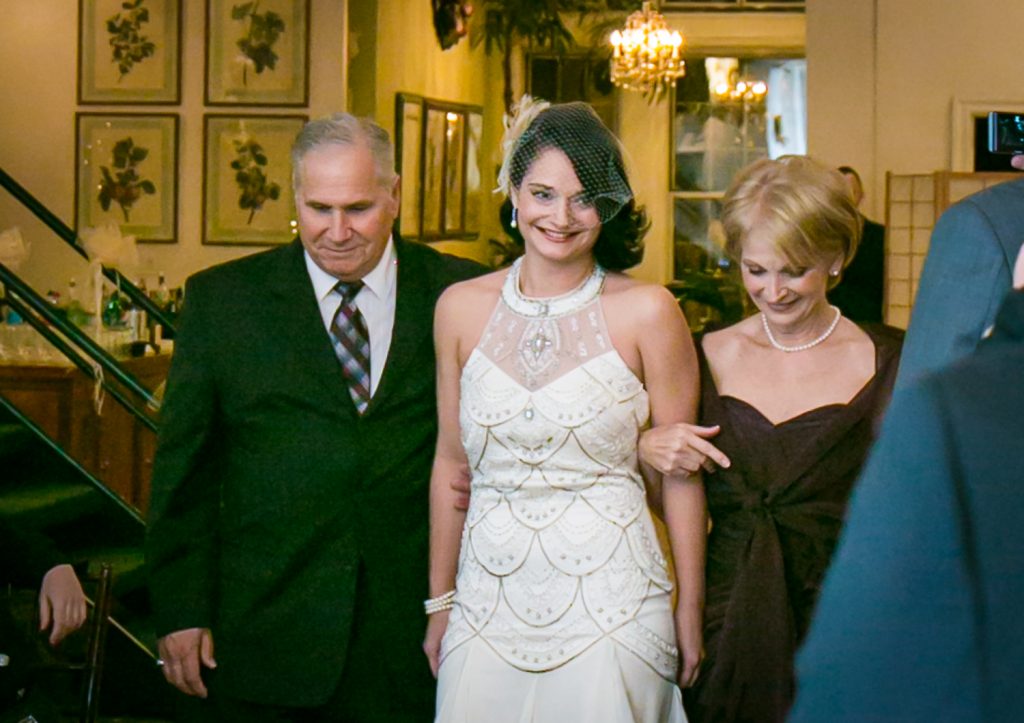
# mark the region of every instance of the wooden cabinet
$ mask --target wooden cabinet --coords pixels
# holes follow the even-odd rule
[[[95,383],[75,367],[67,366],[0,363],[0,392],[86,469],[112,489],[127,502],[144,512],[148,504],[150,479],[155,448],[155,435],[107,393],[98,409],[94,399]],[[124,360],[123,367],[147,389],[155,389],[166,379],[170,355],[157,355]]]

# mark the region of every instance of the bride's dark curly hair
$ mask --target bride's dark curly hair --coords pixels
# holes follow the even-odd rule
[[[579,102],[551,105],[539,112],[517,142],[507,163],[510,186],[518,189],[531,164],[547,149],[557,149],[568,157],[586,194],[593,198],[600,217],[610,216],[602,224],[593,252],[596,262],[608,270],[622,271],[638,264],[643,258],[643,239],[650,226],[644,208],[636,205],[626,171],[620,144],[589,105]],[[507,198],[500,208],[500,221],[506,233],[521,248],[524,242],[520,230],[511,226],[513,203]]]

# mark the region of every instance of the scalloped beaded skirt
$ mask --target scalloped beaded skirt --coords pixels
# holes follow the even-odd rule
[[[461,437],[472,471],[472,492],[461,544],[455,602],[442,643],[436,719],[442,723],[630,723],[679,723],[686,720],[675,679],[678,665],[667,564],[657,539],[637,461],[637,438],[649,415],[649,400],[642,384],[609,343],[598,294],[555,318],[548,314],[533,319],[515,308],[515,299],[506,292],[462,372],[460,408]]]

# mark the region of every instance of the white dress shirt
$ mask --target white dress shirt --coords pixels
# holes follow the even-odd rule
[[[364,286],[355,297],[356,305],[364,317],[370,340],[370,395],[374,395],[379,384],[389,352],[394,326],[397,285],[397,263],[393,242],[390,237],[381,258],[375,268],[362,278]],[[306,266],[314,288],[325,330],[330,333],[331,324],[342,300],[341,294],[334,288],[339,280],[319,267],[308,253],[304,252]]]

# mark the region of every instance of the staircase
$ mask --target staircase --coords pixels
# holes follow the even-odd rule
[[[41,436],[0,395],[0,507],[0,516],[21,528],[38,531],[51,538],[83,576],[94,574],[103,562],[111,563],[114,573],[114,601],[101,696],[101,711],[104,715],[166,716],[171,709],[170,690],[155,664],[156,641],[148,620],[148,602],[146,597],[143,549],[144,526],[140,519],[126,513],[73,460],[67,459],[60,449]],[[75,699],[76,681],[67,680],[59,697],[70,705]]]
[[[74,459],[66,440],[55,440],[34,421],[32,411],[21,409],[14,400],[24,401],[24,394],[6,394],[0,387],[0,516],[20,528],[38,531],[50,538],[84,576],[108,562],[112,566],[114,599],[100,697],[101,719],[133,720],[169,718],[172,707],[171,689],[155,664],[156,639],[150,624],[145,582],[143,544],[146,526],[140,512],[116,493],[96,470],[95,460]],[[46,337],[85,375],[90,386],[98,376],[107,394],[106,408],[121,407],[148,430],[156,427],[145,406],[155,404],[149,391],[81,330],[54,313],[43,297],[0,263],[0,299]],[[0,185],[43,221],[63,241],[84,255],[76,235],[0,168]],[[173,333],[173,321],[129,281],[110,269],[103,269],[106,276],[117,281],[124,293]],[[47,686],[62,703],[72,704],[76,697],[75,682],[69,679],[64,688]],[[4,549],[2,555],[18,554]]]

